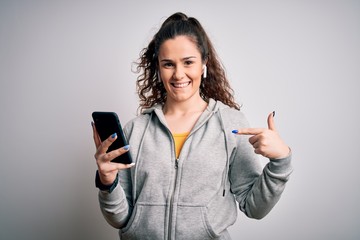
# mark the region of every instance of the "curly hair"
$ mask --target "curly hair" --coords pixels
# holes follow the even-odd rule
[[[230,107],[240,110],[239,106],[235,101],[233,95],[233,91],[226,77],[225,71],[209,38],[198,20],[192,17],[188,17],[184,14],[179,12],[172,15],[166,19],[159,30],[154,36],[146,48],[141,51],[139,60],[137,63],[136,72],[140,74],[137,79],[137,90],[140,100],[139,107],[141,111],[150,108],[156,104],[164,104],[166,100],[166,90],[158,75],[158,56],[160,47],[162,43],[169,39],[173,39],[178,36],[186,36],[196,44],[201,54],[202,61],[207,64],[207,75],[206,79],[202,79],[200,87],[200,95],[207,103],[210,98],[217,99]]]

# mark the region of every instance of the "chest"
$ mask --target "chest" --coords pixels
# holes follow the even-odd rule
[[[166,122],[168,126],[170,131],[173,133],[179,133],[190,132],[198,120],[201,114],[201,112],[197,112],[195,113],[183,115],[165,115]]]
[[[190,133],[184,141],[178,160],[180,165],[186,168],[193,169],[213,169],[215,172],[222,171],[227,158],[226,147],[226,142],[224,132],[216,118],[210,120],[200,127]],[[147,174],[151,172],[155,174],[173,169],[175,165],[176,157],[175,141],[169,129],[162,125],[151,124],[141,140],[142,144],[136,144],[131,137],[130,144],[133,146],[140,146],[136,149],[132,148],[132,157],[137,160],[140,171],[145,171]],[[159,166],[161,166],[161,171],[159,170]]]

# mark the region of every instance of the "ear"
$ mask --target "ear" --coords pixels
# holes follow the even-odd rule
[[[160,71],[158,69],[157,73],[158,81],[161,82],[161,80]]]

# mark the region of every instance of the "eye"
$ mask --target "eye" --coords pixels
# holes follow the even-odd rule
[[[169,62],[166,62],[162,65],[166,68],[169,68],[174,66],[173,63]]]
[[[193,61],[189,60],[187,60],[183,63],[185,63],[185,65],[189,65],[193,64]]]

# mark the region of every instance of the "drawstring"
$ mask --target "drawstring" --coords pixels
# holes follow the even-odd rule
[[[147,131],[149,127],[153,114],[153,112],[151,112],[149,119],[142,136],[141,141],[139,145],[138,152],[136,160],[136,163],[134,167],[135,169],[134,168],[133,186],[133,206],[135,206],[136,192],[137,173],[137,172],[139,164],[139,160],[141,159],[141,151],[145,136],[145,134]]]
[[[224,133],[225,139],[224,137],[225,142],[226,152],[226,169],[224,170],[223,177],[222,182],[223,180],[223,197],[225,196],[226,188],[226,183],[228,179],[229,163],[228,145],[227,141],[226,132],[223,121],[221,114],[220,108],[217,112],[218,112],[221,125],[222,129],[222,130]]]

